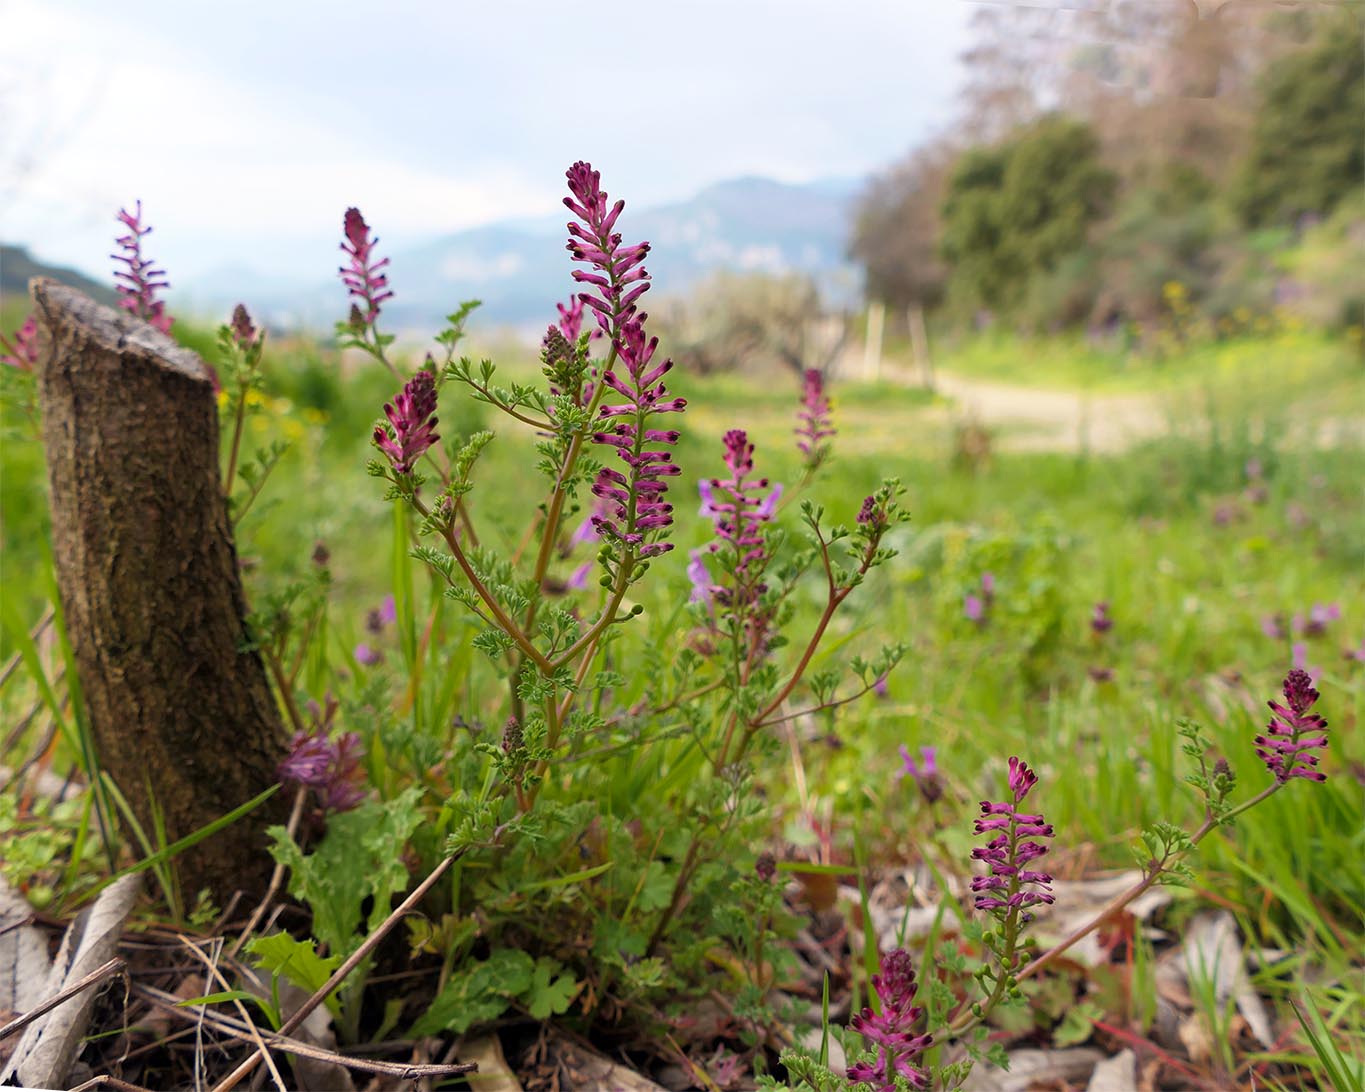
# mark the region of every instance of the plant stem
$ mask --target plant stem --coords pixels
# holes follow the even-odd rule
[[[246,392],[244,388],[239,394],[236,405],[234,431],[230,452],[228,465],[224,480],[224,495],[230,499],[239,456],[240,444],[243,431],[245,414]]]
[[[1152,860],[1142,879],[1107,903],[1090,921],[1075,930],[1036,960],[1028,964],[1016,978],[1020,980],[1031,977],[1056,960],[1065,952],[1100,926],[1110,917],[1152,887],[1169,867],[1183,857],[1183,853],[1167,854],[1160,861]],[[1208,813],[1203,823],[1191,837],[1191,847],[1197,846],[1214,829],[1262,802],[1282,787],[1284,783],[1274,782],[1264,790],[1228,813],[1220,820]]]
[[[442,528],[442,536],[470,584],[488,608],[496,623],[517,645],[528,659],[532,660],[544,674],[550,674],[553,668],[549,660],[533,645],[528,637],[507,614],[473,569],[452,529],[448,525]],[[417,511],[425,518],[430,516],[430,510],[414,495],[412,502]]]

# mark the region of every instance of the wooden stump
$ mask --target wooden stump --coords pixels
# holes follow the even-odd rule
[[[95,303],[76,290],[40,278],[30,285],[40,332],[39,396],[51,496],[53,550],[58,588],[100,765],[113,777],[148,834],[155,830],[153,800],[164,819],[168,842],[190,834],[271,786],[286,736],[259,654],[246,650],[245,601],[220,477],[218,412],[210,371],[198,356],[133,316]],[[236,889],[262,893],[273,865],[263,836],[266,824],[282,821],[284,804],[277,797],[176,860],[186,899],[207,887],[221,906]]]

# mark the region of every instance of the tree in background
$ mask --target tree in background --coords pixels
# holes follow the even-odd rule
[[[1060,260],[1083,245],[1091,225],[1107,210],[1117,177],[1099,161],[1097,138],[1086,124],[1055,115],[1043,118],[1003,145],[969,150],[959,162],[949,182],[943,210],[942,254],[950,265],[949,294],[958,304],[1008,312],[1020,303],[1033,276],[1051,271]]]
[[[955,151],[944,142],[919,150],[872,180],[858,200],[849,254],[865,271],[867,297],[881,301],[899,313],[909,306],[936,306],[943,294],[947,272],[939,252],[941,231],[940,212]]]
[[[1360,192],[1365,171],[1365,58],[1359,21],[1349,13],[1324,21],[1311,48],[1281,57],[1266,70],[1260,89],[1260,103],[1249,153],[1242,165],[1232,199],[1244,222],[1253,226],[1291,222],[1306,214],[1327,215],[1348,195]]]
[[[846,343],[850,332],[848,317],[829,313],[822,304],[818,287],[807,274],[719,273],[708,278],[682,303],[676,302],[661,315],[675,361],[700,375],[733,370],[742,365],[747,369],[789,369],[799,376],[811,368],[826,373]]]

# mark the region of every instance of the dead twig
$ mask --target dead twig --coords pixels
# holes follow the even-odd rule
[[[88,1092],[93,1089],[102,1088],[112,1089],[116,1092],[152,1092],[142,1086],[129,1083],[108,1075],[100,1075],[73,1088],[70,1092]]]
[[[249,1031],[252,1039],[261,1052],[265,1062],[280,1092],[288,1092],[286,1085],[267,1049],[258,1028],[240,999],[233,997],[233,1003]],[[217,981],[224,991],[232,992],[233,988],[220,971],[215,960],[186,936],[181,935],[179,939],[188,948],[204,963],[213,979]]]
[[[470,1063],[436,1064],[398,1063],[375,1061],[345,1055],[280,1034],[265,1031],[260,1033],[271,1048],[360,1071],[389,1075],[405,1080],[415,1080],[420,1078],[457,1076],[475,1071],[477,1067]],[[184,1020],[203,1020],[205,1024],[233,1038],[246,1042],[252,1041],[249,1030],[234,1019],[197,1006],[187,1006],[172,995],[152,987],[134,983],[133,992],[143,997],[155,1006]]]
[[[121,957],[116,957],[106,962],[84,977],[43,1002],[29,1012],[12,1020],[0,1027],[0,1041],[21,1030],[29,1024],[66,1001],[123,970],[127,964]]]

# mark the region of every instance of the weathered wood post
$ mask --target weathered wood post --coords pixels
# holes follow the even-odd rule
[[[99,305],[76,290],[40,278],[31,284],[42,349],[38,390],[51,497],[53,548],[57,583],[100,764],[115,780],[146,830],[153,831],[153,802],[164,818],[168,841],[184,837],[252,798],[273,783],[285,736],[261,658],[244,650],[246,606],[220,478],[218,413],[210,371],[200,358],[136,317]],[[176,859],[186,898],[207,887],[221,906],[236,888],[261,893],[273,865],[265,847],[264,827],[281,819],[282,803],[276,798]]]

